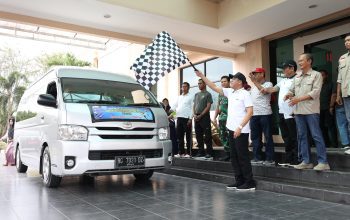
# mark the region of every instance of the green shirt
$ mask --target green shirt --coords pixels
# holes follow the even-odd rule
[[[225,121],[227,120],[228,106],[228,101],[227,97],[223,95],[219,95],[218,99],[219,111],[220,112],[219,115],[219,121]]]
[[[211,94],[207,91],[201,91],[197,93],[196,92],[194,99],[194,114],[201,114],[204,110],[206,107],[208,103],[210,103],[212,104],[213,102]]]

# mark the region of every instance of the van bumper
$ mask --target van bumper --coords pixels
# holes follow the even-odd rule
[[[145,158],[145,167],[140,169],[115,169],[115,160],[89,160],[89,150],[111,150],[110,146],[103,147],[103,146],[95,147],[97,146],[91,147],[93,143],[86,141],[58,141],[54,146],[56,147],[50,147],[51,165],[51,171],[54,175],[61,176],[76,175],[89,174],[94,175],[107,174],[118,174],[137,173],[144,172],[148,170],[155,170],[162,169],[168,165],[168,156],[171,152],[172,145],[170,140],[167,140],[150,143],[143,143],[138,144],[134,142],[129,143],[125,146],[114,149],[119,151],[126,150],[139,150],[162,149],[163,151],[162,157],[152,158]],[[75,164],[73,168],[68,169],[65,165],[65,157],[73,157],[75,160]]]

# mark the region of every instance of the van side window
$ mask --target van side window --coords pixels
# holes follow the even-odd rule
[[[56,83],[54,82],[52,82],[48,85],[46,93],[49,94],[50,94],[55,97],[56,100],[57,98],[57,90]]]

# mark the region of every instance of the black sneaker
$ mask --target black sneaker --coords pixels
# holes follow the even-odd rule
[[[213,160],[213,156],[212,156],[209,154],[208,153],[205,157],[206,160]]]
[[[236,190],[237,188],[238,187],[244,184],[241,182],[236,182],[232,184],[226,186],[227,190]]]
[[[236,190],[239,191],[243,191],[241,192],[248,191],[255,191],[256,186],[254,182],[250,183],[247,183],[247,182],[243,184],[239,186],[238,186]]]
[[[226,156],[219,158],[219,161],[230,161],[230,155],[226,155]]]
[[[198,153],[194,156],[192,157],[204,157],[206,155],[203,153]]]

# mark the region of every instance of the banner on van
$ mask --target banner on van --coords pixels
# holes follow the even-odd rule
[[[92,122],[113,121],[135,121],[154,122],[154,115],[150,108],[138,107],[119,106],[93,105],[89,105],[90,110],[92,118]]]

